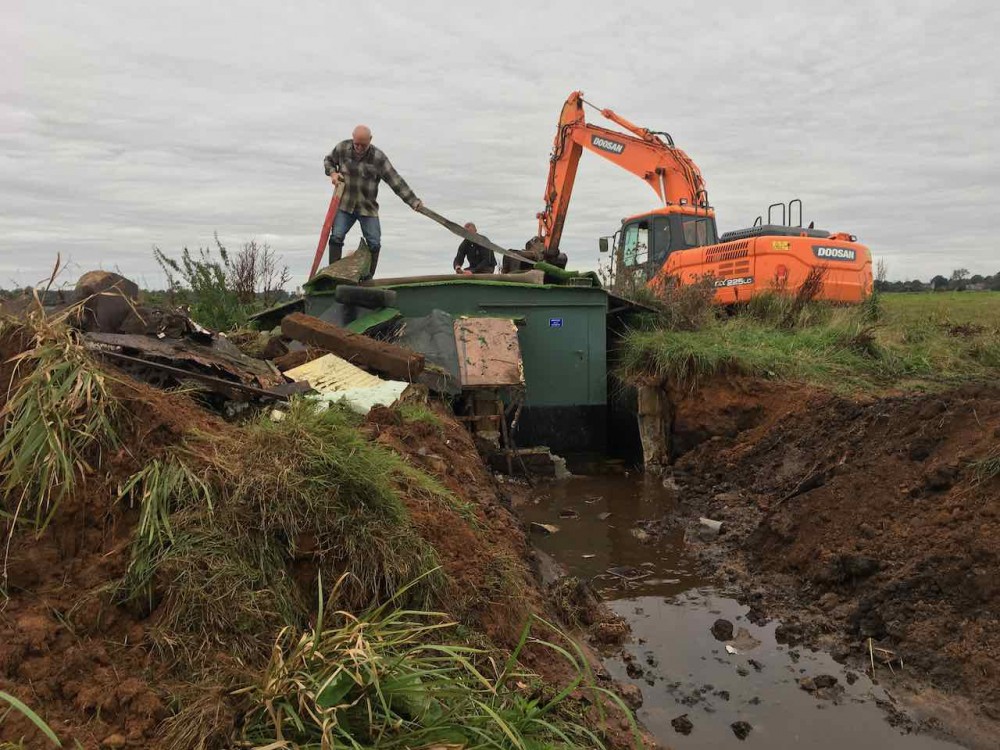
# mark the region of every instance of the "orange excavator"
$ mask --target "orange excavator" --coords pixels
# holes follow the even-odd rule
[[[601,251],[607,253],[612,238],[614,247],[612,274],[616,282],[644,283],[654,289],[669,283],[690,284],[709,277],[716,288],[716,301],[721,304],[742,302],[761,292],[782,289],[794,292],[812,275],[823,280],[816,298],[847,303],[859,302],[872,292],[872,268],[870,250],[844,231],[833,233],[802,226],[802,201],[771,204],[766,225],[760,216],[752,227],[717,235],[716,219],[700,169],[683,150],[677,148],[669,134],[637,126],[609,109],[594,109],[628,133],[587,123],[585,116],[583,92],[573,92],[563,105],[552,154],[544,198],[546,207],[539,215],[539,235],[548,255],[557,254],[582,150],[586,148],[639,177],[653,189],[663,206],[625,219],[613,237],[600,239]]]

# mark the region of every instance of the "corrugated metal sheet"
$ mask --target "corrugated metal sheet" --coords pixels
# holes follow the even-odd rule
[[[85,333],[85,339],[89,344],[115,348],[128,355],[139,354],[142,358],[186,369],[195,369],[207,374],[236,380],[247,385],[255,385],[265,389],[277,386],[285,382],[273,364],[246,356],[234,344],[224,337],[214,338],[203,344],[186,337],[182,338],[165,337],[161,339],[151,335],[99,333]]]
[[[383,382],[380,378],[365,371],[345,360],[333,354],[327,354],[305,364],[285,372],[286,376],[298,381],[306,380],[316,391],[327,393],[360,388],[369,388],[377,386]]]
[[[516,326],[512,320],[501,318],[463,318],[455,321],[455,335],[462,385],[466,387],[490,387],[524,385],[523,365]]]

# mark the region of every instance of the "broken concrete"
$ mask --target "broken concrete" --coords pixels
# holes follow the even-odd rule
[[[648,469],[653,470],[668,466],[670,462],[670,441],[669,430],[671,419],[671,406],[663,388],[655,385],[641,385],[637,387],[638,401],[638,417],[640,437],[643,450],[644,463]]]

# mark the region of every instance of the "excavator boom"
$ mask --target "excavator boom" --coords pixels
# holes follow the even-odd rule
[[[539,235],[550,252],[557,251],[570,201],[579,160],[585,148],[635,175],[647,183],[665,206],[686,204],[709,210],[707,191],[700,170],[683,151],[675,147],[669,136],[639,127],[608,109],[600,110],[601,115],[630,132],[624,133],[585,122],[583,92],[572,92],[563,106],[553,148],[544,196],[545,208],[539,215]]]

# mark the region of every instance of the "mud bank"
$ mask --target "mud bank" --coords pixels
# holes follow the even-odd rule
[[[996,574],[1000,560],[1000,479],[985,468],[1000,444],[1000,390],[995,386],[967,386],[938,394],[854,400],[812,390],[744,379],[713,384],[678,401],[674,424],[678,457],[667,480],[676,483],[691,542],[705,569],[736,590],[756,623],[780,618],[777,640],[788,645],[820,646],[854,668],[873,675],[915,708],[925,728],[938,728],[972,747],[994,747],[1000,728],[1000,588]],[[723,520],[723,534],[706,542],[698,532],[697,516]]]
[[[246,425],[233,425],[207,411],[186,394],[160,392],[110,368],[105,371],[122,419],[116,445],[86,448],[87,468],[42,531],[19,527],[10,538],[0,612],[0,688],[26,702],[66,743],[83,748],[229,748],[237,741],[248,704],[234,689],[253,682],[270,656],[276,633],[291,622],[305,628],[316,623],[317,586],[347,572],[373,587],[340,589],[363,607],[381,602],[408,579],[393,580],[364,567],[376,560],[396,560],[409,577],[408,558],[415,562],[429,550],[441,573],[425,602],[458,621],[460,639],[502,659],[515,647],[529,615],[559,622],[531,569],[530,550],[504,490],[481,461],[466,430],[438,406],[424,407],[422,419],[405,419],[399,411],[379,407],[348,433],[342,453],[378,450],[398,456],[420,475],[391,470],[405,522],[373,528],[366,517],[375,495],[359,502],[349,521],[368,534],[370,549],[354,551],[327,535],[334,523],[308,522],[269,532],[270,510],[283,502],[280,496],[265,496],[245,523],[250,540],[261,541],[271,579],[260,582],[246,620],[219,606],[215,621],[202,620],[211,604],[209,582],[230,580],[231,559],[220,556],[185,579],[180,568],[162,567],[141,597],[127,596],[124,582],[135,572],[137,539],[142,538],[140,502],[122,488],[142,468],[183,456],[207,485],[272,467],[276,474],[297,469],[295,450],[263,438],[256,446],[245,439]],[[570,694],[568,706],[612,747],[632,747],[633,739],[626,716],[581,688]],[[550,649],[528,645],[520,663],[538,677],[525,682],[526,698],[545,701],[576,677],[569,664]],[[0,740],[42,748],[47,742],[28,719],[15,712],[0,722]],[[4,366],[0,406],[22,385],[23,372]],[[0,340],[0,356],[4,362],[28,345],[26,335]],[[238,511],[234,495],[220,494],[210,512],[222,519]],[[198,530],[185,524],[186,507],[172,521],[174,541]],[[241,607],[243,591],[222,587],[215,597]],[[283,426],[282,438],[297,439],[304,450],[312,438]],[[363,476],[356,485],[335,487],[331,493],[368,492]],[[195,580],[205,591],[184,587],[181,580]]]

